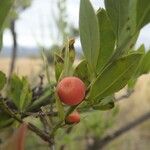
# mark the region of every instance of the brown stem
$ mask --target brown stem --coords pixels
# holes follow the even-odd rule
[[[50,139],[50,136],[46,133],[35,126],[33,124],[29,123],[28,124],[28,128],[32,131],[37,135],[41,137],[41,139],[42,139],[52,145],[53,145],[54,141],[53,141],[51,137]]]
[[[11,27],[10,28],[12,36],[13,42],[12,53],[12,57],[10,67],[9,73],[8,80],[9,81],[13,72],[15,66],[15,62],[17,53],[17,46],[18,48],[17,43],[17,34],[15,28],[15,20],[12,20],[11,23]]]
[[[48,113],[40,112],[23,112],[25,113],[21,113],[23,119],[24,118],[28,116],[38,117],[43,116],[57,116],[58,114],[58,112],[46,112]]]

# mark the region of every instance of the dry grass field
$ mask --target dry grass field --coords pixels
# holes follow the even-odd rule
[[[38,59],[34,58],[36,59],[24,58],[19,58],[16,60],[15,73],[16,73],[20,75],[29,76],[33,75],[33,73],[37,73],[39,72],[41,68],[42,62],[41,60],[37,58]],[[0,58],[0,70],[4,71],[7,74],[9,71],[9,67],[11,66],[9,66],[11,62],[10,58]]]
[[[118,102],[119,107],[120,111],[118,115],[116,123],[115,128],[117,128],[125,124],[129,121],[133,120],[140,115],[150,110],[150,74],[146,75],[144,75],[139,78],[137,83],[135,87],[135,91],[129,98]],[[133,130],[125,134],[118,139],[114,141],[105,148],[105,150],[150,150],[150,120],[149,120],[136,128]],[[38,59],[18,58],[20,59],[17,59],[15,71],[18,74],[28,76],[32,81],[40,73],[41,69],[42,61]],[[0,70],[5,71],[3,72],[8,73],[9,69],[10,59],[8,58],[0,58]],[[117,97],[125,93],[125,89],[122,90],[116,94],[116,98]]]

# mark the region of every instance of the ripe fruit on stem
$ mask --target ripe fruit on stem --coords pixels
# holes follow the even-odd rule
[[[57,93],[61,101],[66,104],[71,106],[79,104],[84,98],[85,96],[85,86],[83,82],[79,78],[75,77],[66,77],[60,81],[57,86]]]
[[[72,124],[75,123],[79,123],[80,121],[80,116],[78,112],[74,112],[70,114],[66,117],[66,123]]]

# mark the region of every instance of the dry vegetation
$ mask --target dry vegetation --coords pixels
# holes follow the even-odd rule
[[[34,58],[36,59],[24,58],[18,58],[17,60],[16,58],[16,63],[15,72],[20,75],[30,76],[39,72],[42,64],[42,61],[41,60],[37,58],[38,59]],[[0,70],[4,71],[7,74],[9,70],[9,66],[11,62],[10,58],[0,58]]]
[[[127,123],[128,122],[133,120],[144,113],[150,111],[150,74],[146,75],[144,75],[139,78],[137,83],[135,87],[135,92],[127,99],[125,99],[119,102],[119,107],[120,111],[118,115],[117,123],[116,123],[115,127],[118,128],[118,126],[121,126]],[[149,150],[150,148],[150,120],[148,120],[148,121],[142,124],[133,130],[125,134],[116,140],[114,141],[106,147],[106,150]],[[125,93],[125,90],[123,90],[116,94],[118,96]]]
[[[130,98],[122,100],[123,101],[118,102],[119,108],[120,108],[120,112],[118,115],[117,121],[115,127],[116,128],[123,125],[127,122],[133,120],[141,114],[150,110],[150,74],[146,75],[144,75],[140,77],[136,85],[135,90],[135,91]],[[145,122],[145,123],[131,131],[127,133],[107,146],[105,149],[108,150],[149,150],[150,148],[150,121]],[[37,77],[41,70],[42,62],[40,59],[34,59],[20,58],[18,59],[17,59],[15,71],[17,74],[29,76],[32,81],[36,75]],[[9,58],[0,58],[0,70],[5,71],[3,72],[8,73],[10,60]],[[120,95],[125,93],[125,89],[116,94],[116,96],[120,96]]]

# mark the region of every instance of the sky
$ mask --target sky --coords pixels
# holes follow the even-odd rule
[[[20,46],[31,47],[36,47],[37,43],[43,45],[47,47],[51,46],[57,39],[56,35],[55,23],[53,17],[53,15],[57,15],[55,12],[56,4],[56,0],[33,0],[31,7],[26,10],[22,13],[21,13],[17,22],[16,23],[16,28],[18,36],[18,43]],[[68,0],[67,5],[68,19],[66,20],[70,23],[75,25],[75,27],[78,27],[78,23],[79,17],[78,18],[79,12],[79,4],[80,0]],[[138,46],[143,43],[145,44],[146,48],[150,48],[150,25],[147,25],[147,26],[143,28],[141,32],[138,40],[137,45]],[[4,46],[10,46],[12,45],[12,41],[9,30],[6,30],[4,34]],[[102,0],[93,0],[91,1],[95,9],[97,9],[100,7],[104,7],[104,4]],[[75,44],[80,45],[79,41],[78,40]]]

